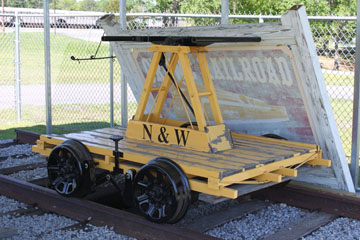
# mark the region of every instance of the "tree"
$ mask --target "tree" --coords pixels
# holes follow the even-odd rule
[[[79,5],[79,10],[84,11],[98,11],[98,7],[96,1],[94,0],[83,0],[78,3]]]
[[[56,9],[69,10],[78,10],[78,6],[76,0],[56,0]],[[52,5],[52,1],[50,1],[51,6]]]
[[[8,7],[12,7],[29,8],[41,8],[43,7],[43,3],[42,0],[21,0],[23,1],[15,0],[6,0],[5,2],[4,0],[4,5]]]
[[[106,12],[106,9],[109,4],[110,0],[101,0],[97,1],[97,3],[98,11],[105,12]]]
[[[148,10],[152,8],[152,1],[148,0],[143,1],[141,0],[127,0],[126,3],[126,11],[129,12],[148,12]],[[107,13],[108,12],[119,12],[119,0],[108,0],[108,4],[105,9]]]

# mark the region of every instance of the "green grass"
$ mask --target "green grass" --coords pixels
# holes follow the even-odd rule
[[[101,128],[108,127],[110,126],[110,108],[109,104],[58,104],[52,106],[52,114],[53,132],[57,134],[61,134]],[[10,118],[6,119],[4,117],[0,118],[0,140],[12,138],[15,138],[15,133],[14,129],[19,128],[35,132],[42,133],[46,133],[45,121],[46,123],[45,106],[24,105],[22,109],[22,121],[19,122],[15,122],[15,113],[13,109],[4,109],[0,110],[0,116],[10,116]],[[120,110],[121,108],[120,103],[114,103],[114,124],[120,125],[122,123],[116,119],[120,119],[121,114]],[[129,102],[128,105],[130,111],[136,109],[137,105],[135,102]],[[131,117],[130,112],[128,117]]]
[[[350,156],[351,154],[352,129],[352,119],[353,115],[352,113],[353,105],[353,101],[351,100],[337,99],[331,99],[330,101],[333,110],[339,133],[342,143],[346,156]]]
[[[98,44],[95,42],[90,42],[83,40],[58,34],[57,35],[51,34],[51,78],[53,83],[63,84],[66,83],[103,83],[109,81],[109,59],[77,62],[70,59],[71,55],[77,58],[87,58],[95,54]],[[43,37],[43,33],[39,32],[24,32],[20,34],[20,43],[21,80],[22,84],[44,84],[44,60]],[[14,81],[14,58],[13,33],[0,34],[0,71],[2,74],[0,81],[0,85],[13,85]],[[109,45],[103,43],[100,48],[97,56],[109,56]],[[114,63],[114,79],[120,79],[120,67],[116,60]]]
[[[335,74],[331,74],[325,73],[323,74],[326,85],[330,85],[345,86],[353,86],[354,84],[354,76],[343,75]]]

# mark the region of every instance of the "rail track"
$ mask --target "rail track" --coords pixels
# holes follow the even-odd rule
[[[360,197],[354,194],[320,188],[309,185],[294,183],[279,187],[268,188],[244,197],[229,204],[209,212],[199,214],[194,217],[185,219],[174,225],[161,225],[152,223],[134,214],[132,209],[121,210],[113,207],[113,203],[104,200],[104,196],[110,196],[111,190],[100,191],[86,199],[70,198],[64,198],[51,189],[46,188],[48,183],[45,177],[23,181],[10,176],[18,172],[31,170],[45,167],[45,161],[0,169],[0,194],[30,205],[27,209],[21,209],[0,213],[0,217],[6,215],[37,215],[55,213],[77,221],[68,226],[60,227],[59,230],[74,229],[83,229],[90,224],[97,226],[109,226],[117,233],[140,239],[217,239],[209,234],[226,239],[245,239],[246,237],[230,231],[226,236],[216,234],[216,229],[225,228],[239,221],[245,221],[249,218],[266,213],[270,209],[280,209],[292,206],[305,209],[302,216],[277,227],[272,231],[252,239],[298,239],[308,235],[325,225],[340,217],[346,217],[360,220]],[[38,138],[37,134],[30,133],[17,130],[17,138],[14,143],[0,144],[0,150],[21,143],[33,144]],[[16,229],[0,227],[0,238],[16,236]],[[38,235],[39,239],[46,231]],[[251,232],[252,228],[247,230]]]

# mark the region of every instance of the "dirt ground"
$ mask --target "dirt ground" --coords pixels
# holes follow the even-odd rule
[[[333,70],[334,70],[334,58],[329,58],[321,56],[319,56],[319,59],[321,66],[322,69]],[[339,71],[354,71],[354,64],[349,63],[345,63],[343,59],[340,59],[339,62]]]

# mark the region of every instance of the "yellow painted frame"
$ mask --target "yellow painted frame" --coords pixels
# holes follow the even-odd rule
[[[157,45],[153,45],[148,49],[154,53],[139,102],[139,106],[133,119],[129,121],[126,133],[127,138],[147,141],[160,144],[173,145],[199,151],[210,152],[224,151],[232,148],[232,140],[229,134],[229,130],[225,126],[208,66],[206,58],[207,47],[171,46]],[[178,62],[180,63],[190,98],[197,124],[197,129],[182,129],[177,126],[171,126],[169,123],[163,124],[165,122],[161,115],[171,83],[170,75],[174,77],[174,73]],[[205,88],[205,92],[199,92],[195,83],[188,55],[189,53],[196,54],[202,75]],[[171,53],[171,58],[169,62],[168,71],[160,87],[153,87],[154,82],[157,69],[162,57],[167,53]],[[215,125],[211,126],[207,123],[205,116],[206,116],[201,100],[202,97],[208,97]],[[153,112],[149,114],[145,114],[145,110],[148,103],[150,94],[154,91],[158,91],[154,104],[152,108]],[[175,81],[176,88],[179,89],[178,83]],[[155,132],[154,137],[152,132],[153,128]]]

